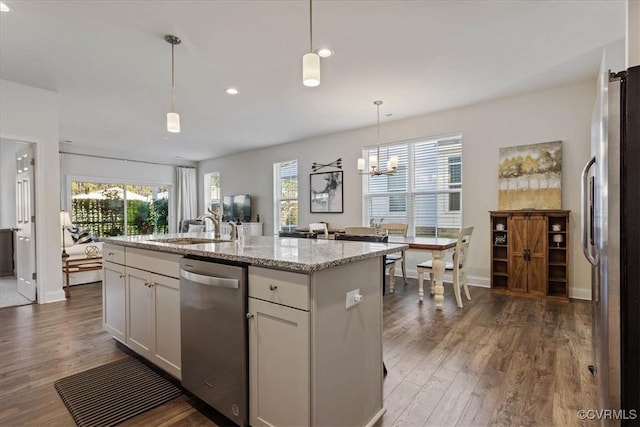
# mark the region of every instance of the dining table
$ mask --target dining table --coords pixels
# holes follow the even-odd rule
[[[410,249],[422,250],[431,252],[433,259],[433,275],[434,289],[435,293],[434,298],[436,305],[436,310],[442,310],[444,298],[444,290],[443,281],[445,270],[445,265],[444,256],[447,251],[455,248],[458,239],[427,237],[407,237],[390,235],[388,239],[388,243],[397,243],[408,244]],[[423,302],[424,293],[423,284],[419,283],[418,295],[419,297],[419,302]],[[390,277],[389,286],[389,292],[394,293],[394,279]]]

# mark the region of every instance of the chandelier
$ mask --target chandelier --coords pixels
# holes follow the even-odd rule
[[[398,163],[398,156],[391,156],[387,162],[387,170],[381,170],[379,166],[380,154],[380,106],[384,101],[378,100],[373,102],[377,107],[377,155],[369,157],[369,171],[365,171],[365,159],[360,157],[357,161],[357,168],[360,174],[368,174],[371,176],[394,175],[397,169]]]

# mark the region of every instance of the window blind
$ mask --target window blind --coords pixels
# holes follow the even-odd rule
[[[369,221],[402,222],[409,224],[409,235],[436,237],[455,236],[462,223],[461,212],[462,170],[462,142],[461,135],[452,137],[421,140],[387,145],[380,147],[380,158],[377,163],[382,166],[382,170],[386,170],[386,162],[392,156],[398,156],[398,170],[393,176],[367,176],[363,191],[364,197],[365,215]],[[377,147],[365,147],[363,151],[368,168],[371,156],[377,156]]]

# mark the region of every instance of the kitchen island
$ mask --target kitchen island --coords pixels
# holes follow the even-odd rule
[[[169,235],[105,238],[104,260],[103,313],[104,327],[118,340],[176,377],[181,378],[180,335],[180,258],[188,257],[219,263],[228,263],[246,266],[248,273],[247,325],[249,348],[249,421],[251,425],[327,425],[358,426],[371,425],[384,414],[382,384],[382,317],[383,255],[407,249],[409,245],[361,242],[250,236],[239,242],[214,241],[211,232]]]

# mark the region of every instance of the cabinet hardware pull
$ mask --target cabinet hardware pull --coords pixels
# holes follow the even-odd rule
[[[277,289],[277,285],[271,284],[270,286],[269,284],[269,288],[272,292],[273,291]]]
[[[115,254],[113,252],[109,252],[108,254],[109,256],[113,256]]]
[[[251,319],[254,317],[254,314],[250,313],[246,313],[246,319],[250,320]]]
[[[125,275],[121,274],[120,273],[119,278],[124,278],[124,276]]]

